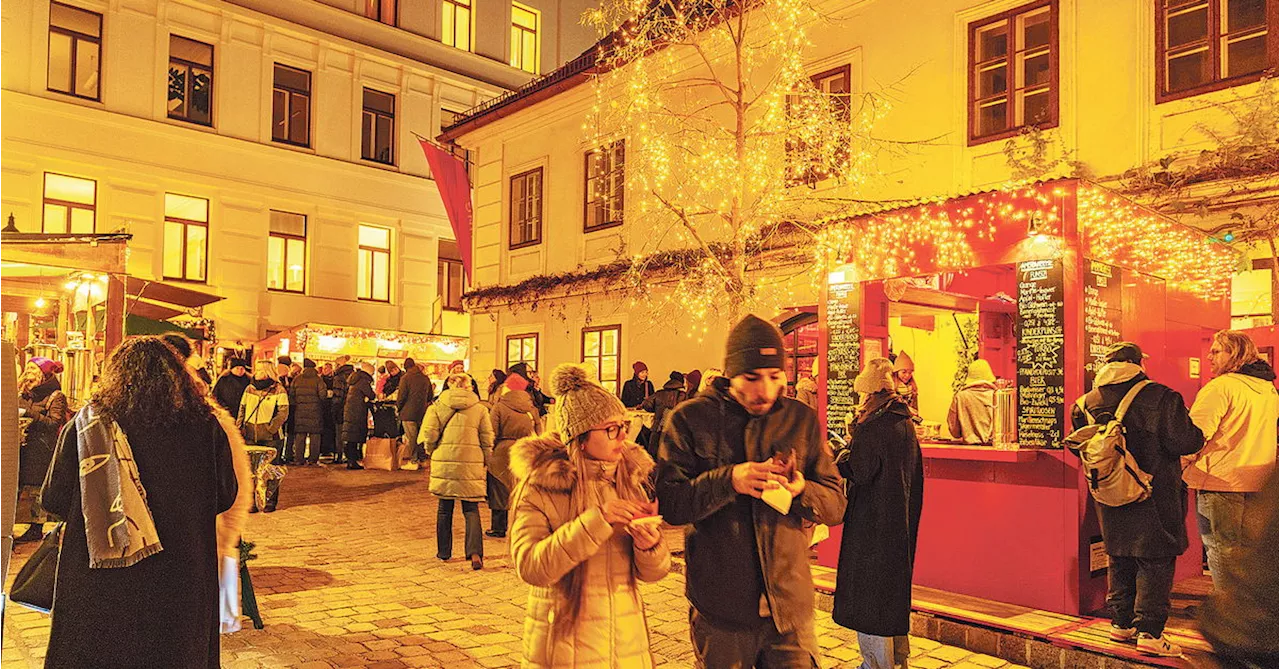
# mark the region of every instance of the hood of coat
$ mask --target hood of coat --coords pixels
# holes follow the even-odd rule
[[[663,386],[662,390],[682,390],[685,388],[685,384],[683,380],[668,380]]]
[[[300,379],[313,379],[320,380],[320,373],[314,368],[308,367],[303,369],[301,373],[297,376],[295,380]]]
[[[373,378],[370,374],[360,369],[355,369],[347,378],[348,385],[354,385],[362,381],[372,384]]]
[[[480,401],[477,395],[469,389],[459,388],[451,388],[444,391],[436,401],[442,405],[456,412],[465,410],[479,403]]]
[[[1249,377],[1259,379],[1268,383],[1276,380],[1277,376],[1275,371],[1266,361],[1259,359],[1245,365],[1236,373]]]
[[[277,381],[273,381],[264,388],[259,388],[255,379],[255,382],[251,382],[245,390],[245,392],[257,396],[267,396],[284,392],[283,386]]]
[[[813,378],[805,376],[807,377],[802,377],[797,381],[795,386],[797,391],[802,391],[817,392],[817,383]]]
[[[521,390],[513,390],[510,388],[499,397],[498,403],[503,405],[519,413],[530,413],[535,409],[531,395],[527,391]]]
[[[512,447],[510,459],[510,469],[518,480],[528,480],[531,485],[549,492],[562,493],[570,492],[575,488],[577,476],[565,445],[559,440],[558,435],[548,435],[526,437],[516,442]],[[634,486],[642,487],[655,465],[654,461],[642,447],[632,442],[627,442],[622,454]]]
[[[1136,364],[1128,362],[1112,362],[1104,364],[1098,371],[1094,382],[1095,386],[1103,386],[1124,383],[1144,374],[1142,367]]]

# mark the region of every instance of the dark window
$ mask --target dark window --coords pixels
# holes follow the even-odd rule
[[[465,280],[464,269],[460,252],[456,241],[450,240],[440,240],[438,252],[438,293],[443,309],[454,311],[463,311],[462,297],[465,287]]]
[[[840,119],[845,123],[846,133],[842,158],[847,160],[851,117],[851,69],[848,64],[812,76],[811,80],[818,93],[831,97],[838,106]],[[799,166],[792,165],[792,160],[788,160],[789,171],[794,171],[787,176],[793,184],[814,184],[829,176],[822,167],[817,165]],[[787,147],[788,153],[803,151],[803,146],[795,146],[789,143]],[[788,114],[794,113],[792,107],[796,100],[788,99]]]
[[[305,289],[306,263],[306,215],[272,210],[270,214],[270,226],[268,252],[268,289],[289,292],[303,293]]]
[[[165,193],[165,206],[163,276],[167,278],[204,282],[206,278],[208,248],[209,200],[171,193]]]
[[[311,73],[284,65],[276,64],[274,68],[273,103],[272,136],[274,141],[303,146],[309,146],[311,83]]]
[[[168,117],[212,126],[212,106],[214,69],[213,46],[175,35],[170,35],[170,56],[168,72]]]
[[[365,8],[364,12],[366,17],[373,19],[392,26],[397,25],[397,0],[365,0]]]
[[[50,5],[47,85],[49,90],[95,100],[100,99],[102,15],[52,1]]]
[[[514,249],[538,244],[541,240],[542,222],[542,199],[543,171],[541,167],[515,176],[510,179],[510,248]]]
[[[1157,100],[1161,102],[1255,81],[1269,74],[1274,75],[1277,67],[1277,6],[1275,0],[1156,0],[1157,70]]]
[[[45,173],[44,182],[42,233],[94,233],[96,226],[96,181],[53,173]]]
[[[585,230],[590,231],[620,225],[623,221],[625,182],[625,146],[623,140],[618,140],[605,147],[587,152],[585,158]]]
[[[532,371],[538,369],[537,358],[538,360],[539,337],[537,333],[511,335],[507,337],[506,369],[508,369],[521,362],[526,363]]]
[[[395,96],[371,89],[365,88],[363,94],[362,152],[363,159],[394,165],[395,120]]]
[[[1055,1],[1039,2],[973,23],[969,32],[969,138],[971,144],[1012,136],[1022,128],[1032,126],[1043,128],[1055,127],[1058,122],[1058,60],[1057,5]]]
[[[582,329],[582,362],[593,365],[597,373],[597,379],[601,386],[617,395],[620,389],[621,364],[620,347],[621,325],[610,325],[608,326],[590,327]]]

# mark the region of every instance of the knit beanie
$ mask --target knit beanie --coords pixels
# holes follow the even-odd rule
[[[982,359],[976,359],[968,365],[966,383],[987,382],[994,382],[996,378],[988,362]]]
[[[893,367],[894,371],[909,371],[914,372],[915,368],[914,362],[910,356],[904,351],[898,352],[898,354]]]
[[[783,335],[776,326],[754,315],[747,315],[730,330],[726,346],[725,367],[725,377],[732,378],[756,368],[784,368],[785,350]]]
[[[648,371],[648,367],[644,362],[640,361],[635,361],[633,364],[633,371],[636,376],[643,371]]]
[[[892,379],[893,365],[887,358],[874,358],[868,362],[854,380],[853,388],[856,393],[869,394],[887,390],[893,390],[895,385]]]
[[[562,440],[567,443],[597,425],[613,418],[626,415],[627,410],[617,396],[591,380],[587,369],[583,365],[561,364],[555,368],[550,378],[552,392],[557,398],[553,410]]]
[[[36,365],[44,374],[49,375],[60,373],[65,369],[61,363],[45,357],[37,357],[28,358],[28,362]]]
[[[669,376],[668,382],[678,382],[682,384],[685,382],[685,378],[684,374],[678,371],[672,371]]]
[[[303,367],[307,369],[316,369],[317,365],[316,361],[308,358],[309,359],[304,359],[303,363]]]

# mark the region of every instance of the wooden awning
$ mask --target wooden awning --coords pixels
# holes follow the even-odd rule
[[[223,297],[171,284],[154,281],[149,281],[137,277],[129,276],[126,280],[126,293],[132,298],[144,298],[152,301],[166,303],[189,309],[204,306],[224,299]]]

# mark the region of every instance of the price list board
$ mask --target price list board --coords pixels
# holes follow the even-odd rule
[[[1064,350],[1065,346],[1063,265],[1059,259],[1027,261],[1018,264],[1018,303],[1016,364],[1018,407],[1018,442],[1020,448],[1058,448],[1063,437],[1064,423]]]
[[[827,418],[828,428],[843,436],[846,416],[853,411],[857,403],[857,396],[853,389],[853,380],[860,369],[861,343],[855,292],[860,286],[855,283],[829,284],[826,307],[827,343]]]
[[[1084,275],[1084,328],[1086,352],[1085,369],[1085,391],[1092,389],[1094,379],[1100,367],[1104,364],[1103,357],[1108,347],[1121,340],[1122,306],[1121,269],[1098,261],[1086,260],[1086,271]]]

